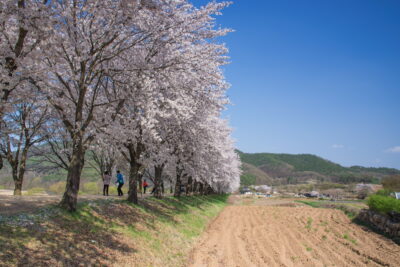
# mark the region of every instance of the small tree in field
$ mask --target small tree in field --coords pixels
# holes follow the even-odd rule
[[[382,184],[385,189],[396,192],[400,192],[400,175],[392,175],[382,179]]]

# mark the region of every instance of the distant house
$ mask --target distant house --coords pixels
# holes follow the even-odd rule
[[[251,193],[251,190],[247,187],[243,187],[240,191],[241,194]]]
[[[319,196],[319,192],[315,191],[311,191],[310,193],[305,193],[304,196],[306,197],[310,197],[315,198]]]

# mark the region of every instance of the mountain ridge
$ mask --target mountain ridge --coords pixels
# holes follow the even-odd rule
[[[384,177],[388,175],[400,174],[400,170],[394,168],[378,167],[370,167],[356,166],[344,167],[339,164],[316,155],[308,154],[265,153],[247,153],[237,150],[237,152],[242,162],[242,168],[243,172],[242,177],[242,185],[259,184],[270,184],[275,185],[304,183],[315,182],[332,182],[345,184],[362,182],[371,183],[378,183]]]

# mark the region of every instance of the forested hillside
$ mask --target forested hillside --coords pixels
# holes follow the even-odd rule
[[[241,180],[243,185],[258,184],[271,184],[275,185],[303,183],[310,181],[324,182],[349,183],[356,183],[360,182],[371,183],[379,183],[380,179],[387,175],[400,174],[400,170],[383,167],[379,168],[355,166],[349,167],[344,167],[338,164],[314,155],[308,154],[285,154],[263,153],[245,153],[237,150],[242,162],[242,168],[243,172]]]

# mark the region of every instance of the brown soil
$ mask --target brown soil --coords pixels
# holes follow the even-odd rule
[[[392,241],[353,223],[342,211],[331,209],[312,208],[307,206],[295,205],[287,207],[280,201],[273,201],[263,200],[244,206],[237,205],[227,207],[216,219],[202,236],[200,241],[191,254],[189,266],[279,266],[394,266],[400,266],[400,247]]]

